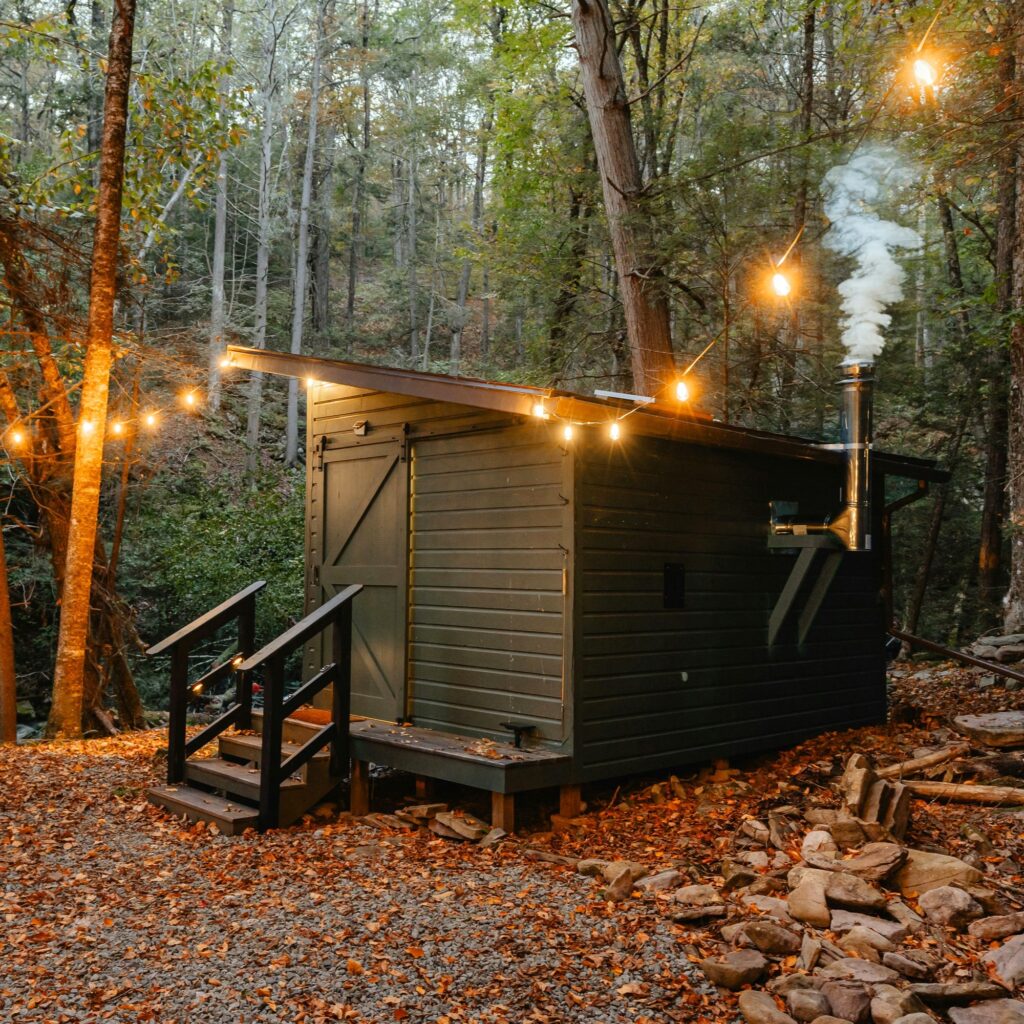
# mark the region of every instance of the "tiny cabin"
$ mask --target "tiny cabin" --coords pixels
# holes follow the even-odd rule
[[[228,354],[234,366],[308,380],[306,613],[353,583],[362,586],[352,610],[351,751],[357,765],[371,762],[488,789],[508,820],[515,791],[562,786],[562,811],[572,814],[580,783],[672,768],[786,745],[819,732],[885,720],[886,501],[940,477],[932,462],[874,452],[871,461],[870,550],[846,551],[832,538],[796,530],[777,536],[771,521],[781,513],[825,520],[843,499],[844,455],[832,446],[740,428],[655,405],[645,406],[526,387],[232,347]],[[305,648],[305,674],[314,675],[329,657],[320,639]]]

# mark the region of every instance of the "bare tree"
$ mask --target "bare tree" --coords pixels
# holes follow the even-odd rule
[[[642,184],[630,114],[612,22],[606,0],[573,0],[572,16],[586,102],[597,157],[609,230],[614,250],[631,358],[634,386],[643,393],[654,394],[667,384],[674,367],[668,302],[661,269],[656,260],[652,225],[642,202]]]

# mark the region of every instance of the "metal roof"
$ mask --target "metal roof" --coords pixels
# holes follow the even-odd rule
[[[629,415],[628,432],[680,442],[835,464],[843,462],[842,453],[809,439],[760,431],[716,421],[709,416],[655,403],[639,407],[622,400],[597,398],[560,390],[393,368],[231,345],[227,349],[227,359],[231,367],[357,388],[429,399],[530,417],[538,401],[543,400],[546,411],[555,418],[576,423],[606,424]],[[949,475],[931,460],[874,451],[875,466],[886,474],[941,482]]]

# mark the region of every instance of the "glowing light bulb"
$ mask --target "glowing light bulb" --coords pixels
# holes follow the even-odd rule
[[[155,426],[157,421],[156,414],[151,412],[146,415],[144,419],[145,425],[151,428]]]
[[[792,287],[791,283],[784,273],[777,272],[772,276],[771,285],[774,292],[778,297],[786,297],[791,293]]]
[[[113,421],[111,428],[113,434],[119,436],[123,434],[124,426],[120,421]]]
[[[918,58],[913,63],[913,74],[921,86],[927,88],[935,85],[937,78],[937,73],[935,68],[929,60],[922,58]]]
[[[306,390],[311,390],[316,385],[316,381],[313,377],[309,376],[305,378]]]
[[[195,407],[197,401],[197,397],[194,391],[187,391],[182,396],[182,400],[187,407]]]
[[[88,420],[81,420],[79,425],[80,429],[83,434],[89,434],[93,429],[93,425],[92,421]]]
[[[230,357],[225,356],[220,360],[219,365],[221,369],[227,369],[232,365],[232,361]]]
[[[618,422],[614,421],[610,426],[609,431],[609,436],[611,440],[619,440],[621,436],[621,429]]]
[[[11,440],[14,445],[20,445],[25,441],[25,436],[21,430],[14,430],[11,435]]]
[[[538,401],[533,405],[532,414],[536,417],[543,419],[547,418],[548,415],[543,402]]]
[[[675,395],[678,402],[687,402],[690,397],[690,393],[689,388],[685,380],[680,379],[676,384],[675,389]]]
[[[563,438],[567,441],[571,441],[574,435],[574,429],[572,424],[566,424],[563,429]]]

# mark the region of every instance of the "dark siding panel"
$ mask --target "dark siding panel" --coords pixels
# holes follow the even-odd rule
[[[414,720],[417,725],[508,740],[510,733],[499,724],[512,720],[536,723],[540,739],[561,743],[564,737],[563,693],[564,545],[568,513],[561,486],[564,456],[544,427],[530,425],[480,433],[418,440],[413,447],[410,671]]]
[[[794,562],[794,555],[770,553],[767,548],[768,504],[771,499],[799,501],[801,516],[814,517],[836,511],[839,496],[840,472],[827,467],[634,438],[619,447],[580,448],[576,462],[576,775],[582,780],[645,771],[781,745],[821,731],[876,721],[884,715],[884,669],[877,555],[847,555],[804,647],[799,650],[790,631],[771,650],[767,646],[767,620]],[[685,570],[685,605],[681,610],[663,607],[664,565],[681,562]]]

